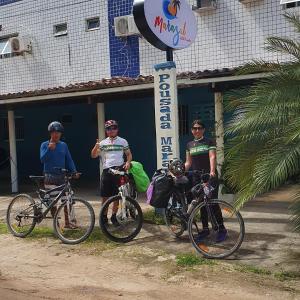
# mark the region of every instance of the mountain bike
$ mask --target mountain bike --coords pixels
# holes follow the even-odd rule
[[[7,224],[10,231],[14,236],[23,238],[30,234],[34,228],[36,224],[40,223],[45,219],[53,219],[53,225],[54,231],[57,236],[63,243],[70,244],[77,244],[87,239],[94,228],[95,218],[94,211],[91,205],[86,201],[75,197],[70,182],[74,177],[68,170],[60,168],[55,168],[60,170],[64,175],[65,183],[54,188],[50,189],[42,189],[44,176],[29,176],[29,178],[35,182],[37,186],[37,191],[38,199],[36,202],[29,194],[20,194],[13,198],[8,207],[7,214]],[[49,211],[55,211],[54,217],[47,217]],[[56,209],[56,206],[60,200],[60,203]]]
[[[142,228],[143,220],[143,216],[141,208],[137,201],[137,194],[133,180],[130,174],[122,170],[110,168],[108,172],[117,177],[119,188],[119,194],[109,198],[103,205],[100,211],[99,220],[100,227],[105,236],[114,242],[123,243],[129,242],[136,237]]]
[[[193,195],[193,199],[189,205],[186,192],[188,180],[184,175],[183,178],[174,178],[174,186],[168,206],[165,211],[165,220],[167,225],[171,232],[175,237],[179,237],[187,230],[192,244],[199,253],[208,258],[225,258],[231,255],[239,249],[243,241],[245,233],[244,221],[240,213],[230,204],[222,200],[210,198],[213,188],[210,182],[210,175],[200,171],[192,171],[201,175],[200,183],[193,187],[191,191]],[[205,236],[201,236],[203,228],[204,217],[208,220],[209,230]],[[224,225],[226,231],[222,240],[219,240],[218,235],[220,228]]]

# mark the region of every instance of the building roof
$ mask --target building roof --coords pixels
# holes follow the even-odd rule
[[[66,93],[72,92],[93,90],[106,89],[112,88],[145,84],[154,82],[154,78],[153,75],[145,76],[141,75],[136,78],[120,77],[104,78],[100,80],[84,82],[77,83],[73,83],[66,86],[61,86],[35,90],[31,90],[14,93],[0,94],[0,100],[16,98],[23,98],[27,97]],[[236,69],[222,68],[224,69],[208,70],[193,72],[183,72],[178,74],[177,77],[178,80],[183,79],[198,80],[196,79],[210,78],[233,75]]]

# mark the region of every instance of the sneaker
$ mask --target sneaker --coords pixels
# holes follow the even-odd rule
[[[112,218],[110,219],[113,225],[117,227],[118,226],[120,226],[120,224],[117,219],[116,214],[114,214],[110,217]]]
[[[202,241],[208,236],[209,236],[210,232],[208,228],[204,228],[201,232],[200,231],[198,235],[195,239],[195,242],[198,243]]]
[[[227,232],[228,233],[226,229],[225,228],[223,229],[219,229],[218,234],[217,232],[216,242],[219,243],[220,243],[226,240],[227,236]]]

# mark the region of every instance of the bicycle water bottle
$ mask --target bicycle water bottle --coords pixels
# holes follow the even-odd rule
[[[195,206],[199,203],[198,202],[197,200],[192,200],[192,201],[189,207],[187,212],[188,214],[189,215],[190,215]]]

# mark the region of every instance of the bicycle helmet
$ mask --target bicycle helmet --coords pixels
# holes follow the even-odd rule
[[[173,175],[177,177],[185,175],[184,174],[185,170],[185,166],[183,162],[179,159],[175,158],[169,162],[169,167],[168,165],[169,170]]]
[[[52,122],[51,122],[48,127],[48,132],[58,132],[62,133],[64,132],[64,128],[60,122],[56,121]]]
[[[114,120],[109,120],[105,122],[105,129],[110,128],[108,127],[114,126],[118,127],[118,123]]]

